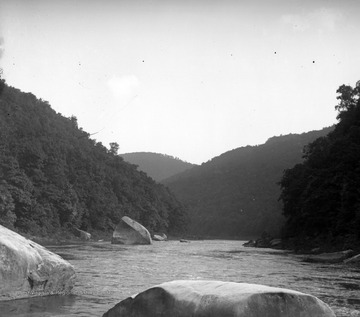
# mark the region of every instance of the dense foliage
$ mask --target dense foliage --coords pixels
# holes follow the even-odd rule
[[[126,162],[117,154],[118,146],[115,142],[111,144],[110,150],[90,138],[90,135],[78,127],[76,116],[66,118],[54,111],[46,101],[40,100],[30,93],[25,93],[5,85],[0,100],[0,224],[36,235],[48,235],[57,231],[73,227],[89,230],[107,231],[113,229],[123,215],[127,215],[141,223],[152,231],[176,232],[184,229],[187,221],[186,211],[166,187],[157,183],[144,173],[137,171],[136,166]]]
[[[343,85],[337,90],[339,103],[335,108],[338,110],[338,122],[334,130],[326,136],[317,139],[305,148],[304,162],[286,170],[280,183],[282,191],[281,198],[284,204],[284,213],[287,219],[284,234],[288,237],[294,237],[295,242],[300,244],[307,240],[314,244],[321,244],[325,241],[331,244],[354,245],[360,242],[360,112],[360,87],[359,82],[355,88]]]
[[[197,165],[195,165],[181,160],[172,156],[163,154],[147,152],[138,152],[134,153],[119,154],[124,158],[124,160],[133,164],[138,165],[138,169],[146,173],[156,181],[160,182],[174,175],[182,172]]]
[[[264,145],[242,147],[225,153],[208,162],[177,175],[165,181],[165,182],[183,203],[188,206],[191,221],[190,230],[193,235],[216,237],[234,237],[242,238],[259,236],[265,231],[273,235],[279,235],[281,226],[284,220],[282,213],[282,206],[278,199],[281,190],[277,184],[281,178],[284,169],[289,168],[302,161],[302,149],[308,143],[329,132],[331,128],[320,131],[315,131],[299,135],[295,134],[271,138]]]

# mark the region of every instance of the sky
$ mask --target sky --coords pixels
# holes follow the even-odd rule
[[[263,144],[269,137],[321,129],[336,123],[336,90],[341,84],[354,85],[360,78],[360,1],[356,0],[243,0],[85,0],[0,0],[0,66],[8,84],[48,101],[54,110],[67,117],[77,116],[79,126],[108,148],[111,141],[120,145],[119,153],[152,152],[170,155],[195,164],[201,164],[225,152],[242,146]]]

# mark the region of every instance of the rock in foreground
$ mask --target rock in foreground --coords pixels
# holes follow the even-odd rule
[[[7,300],[11,299],[54,294],[68,293],[74,285],[75,281],[75,272],[73,266],[56,254],[51,252],[40,245],[0,225],[0,300]]]
[[[127,316],[138,317],[213,317],[309,317],[335,317],[333,311],[323,302],[313,296],[290,290],[252,284],[212,281],[205,281],[196,280],[192,281],[174,281],[161,284],[124,300],[119,303],[103,315],[103,317],[123,317]]]
[[[126,216],[124,216],[114,230],[112,240],[112,244],[123,244],[127,245],[138,244],[152,244],[151,236],[148,230],[143,226],[137,222]]]

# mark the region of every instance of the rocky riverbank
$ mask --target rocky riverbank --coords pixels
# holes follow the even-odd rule
[[[352,249],[340,250],[333,252],[326,252],[326,250],[335,250],[327,245],[323,247],[316,247],[311,249],[307,248],[294,250],[290,246],[288,241],[284,241],[278,238],[274,238],[263,233],[262,237],[255,240],[250,240],[242,245],[248,247],[263,248],[284,249],[291,250],[291,252],[296,253],[304,262],[321,263],[343,263],[355,265],[360,265],[360,251],[358,248]]]

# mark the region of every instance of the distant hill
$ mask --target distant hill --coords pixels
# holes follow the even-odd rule
[[[138,165],[139,169],[140,170],[148,174],[150,177],[159,182],[176,174],[180,173],[193,167],[198,165],[192,164],[173,157],[168,155],[161,154],[148,152],[136,152],[132,153],[120,154],[120,156],[124,158],[124,160],[132,164]]]
[[[53,235],[57,232],[68,232],[74,226],[84,230],[111,231],[125,214],[140,222],[152,232],[180,232],[186,227],[187,215],[183,206],[165,186],[157,183],[143,172],[137,170],[136,166],[126,162],[117,153],[116,146],[109,150],[99,142],[91,139],[89,134],[78,127],[76,116],[67,118],[55,112],[47,102],[36,98],[32,93],[24,93],[19,90],[5,85],[4,81],[0,81],[2,92],[0,96],[0,224],[19,231],[35,235]]]
[[[176,195],[178,199],[188,207],[191,219],[190,234],[213,237],[245,237],[261,235],[265,231],[273,235],[277,235],[284,220],[282,213],[282,204],[278,201],[280,194],[280,188],[278,184],[283,174],[284,169],[290,168],[302,161],[303,148],[310,142],[330,132],[334,128],[324,128],[326,129],[300,134],[293,134],[271,138],[264,144],[256,146],[248,146],[235,149],[212,159],[208,162],[165,180],[164,182]]]

